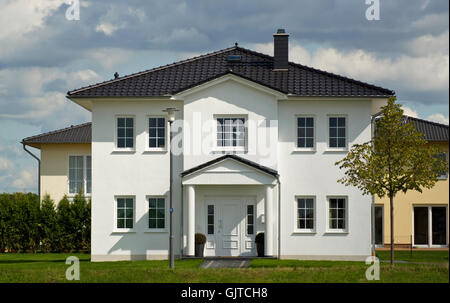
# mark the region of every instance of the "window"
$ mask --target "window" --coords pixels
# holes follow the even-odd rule
[[[314,146],[314,118],[312,117],[297,117],[297,147],[300,148],[313,148]]]
[[[245,122],[245,118],[235,118],[229,117],[231,118],[217,118],[217,147],[222,148],[232,147],[236,147],[245,148],[245,135],[246,131]]]
[[[314,198],[310,197],[301,197],[297,198],[297,229],[302,230],[313,230],[314,228]]]
[[[133,148],[134,146],[134,118],[132,117],[118,117],[117,120],[117,148]]]
[[[214,205],[208,205],[207,208],[207,233],[210,234],[214,234]]]
[[[163,198],[149,198],[149,229],[164,229],[165,227],[165,199]]]
[[[332,230],[345,230],[346,228],[346,198],[329,198],[329,229]]]
[[[91,194],[91,156],[75,155],[71,155],[69,158],[68,183],[69,183],[69,194],[77,194],[82,192],[86,194]]]
[[[332,148],[346,148],[346,118],[344,117],[329,117],[329,147]]]
[[[414,233],[414,245],[419,245],[431,247],[432,246],[447,246],[447,206],[414,206],[413,211]]]
[[[443,161],[447,161],[447,158],[446,153],[438,153],[440,154],[436,154],[435,157],[442,159]],[[447,179],[448,176],[446,171],[442,171],[441,173],[440,171],[440,177],[439,175],[438,179]]]
[[[150,117],[149,120],[149,148],[165,148],[166,144],[166,121],[164,117]]]
[[[132,198],[117,198],[117,228],[120,229],[132,229],[133,227],[134,216],[133,209],[134,199]]]
[[[383,206],[375,206],[375,244],[378,245],[383,245],[384,241],[383,240],[383,229],[384,231],[383,224],[384,222],[383,217],[383,213],[384,209]]]
[[[247,208],[247,235],[253,235],[254,233],[254,205],[248,205]]]
[[[86,156],[86,193],[91,193],[91,156]]]

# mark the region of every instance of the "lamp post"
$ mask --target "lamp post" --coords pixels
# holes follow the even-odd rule
[[[172,144],[172,133],[171,128],[172,124],[175,120],[175,111],[179,111],[175,108],[168,108],[162,111],[167,113],[168,117],[169,131],[169,153],[170,161],[169,165],[170,179],[170,202],[169,225],[169,258],[170,268],[174,268],[174,248],[173,219],[173,192],[172,187],[173,189],[173,183],[172,164],[173,160],[172,149],[171,150]]]

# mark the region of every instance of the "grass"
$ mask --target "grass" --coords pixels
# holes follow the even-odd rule
[[[437,251],[414,251],[413,249],[412,255],[410,251],[406,251],[394,251],[394,259],[397,261],[420,262],[435,263],[449,263],[449,250]],[[377,251],[376,254],[380,260],[390,260],[390,250],[384,251]]]
[[[65,272],[69,265],[65,265],[65,259],[70,255],[74,255],[80,258],[80,282],[90,283],[103,282],[148,282],[169,283],[173,282],[190,283],[202,282],[235,283],[245,282],[249,283],[284,282],[298,283],[302,282],[309,283],[372,282],[365,279],[365,272],[368,266],[363,262],[278,260],[258,259],[252,260],[249,267],[244,269],[230,268],[217,268],[199,269],[202,260],[176,260],[174,270],[168,269],[168,261],[129,261],[92,263],[88,254],[0,254],[0,282],[68,282],[65,277]],[[448,262],[447,265],[423,264],[397,264],[391,268],[389,264],[381,264],[380,275],[380,282],[436,282],[449,283]]]

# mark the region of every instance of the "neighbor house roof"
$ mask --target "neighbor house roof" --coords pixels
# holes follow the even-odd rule
[[[68,92],[68,97],[143,97],[170,96],[227,74],[233,74],[273,89],[282,93],[299,96],[330,97],[386,97],[394,95],[394,91],[302,65],[290,62],[288,71],[273,71],[274,57],[236,46],[178,62],[129,75],[74,90]],[[227,60],[230,55],[239,56],[240,60],[235,61]]]
[[[446,125],[434,122],[421,119],[408,116],[405,117],[406,122],[410,122],[414,125],[416,129],[424,134],[427,141],[449,141],[449,125]]]
[[[277,171],[265,166],[263,166],[257,163],[233,154],[227,154],[222,156],[189,169],[182,172],[181,175],[183,177],[190,174],[212,165],[226,159],[233,159],[256,169],[264,172],[275,177],[278,177],[278,173]]]
[[[27,145],[36,145],[48,143],[91,143],[91,122],[73,126],[41,134],[29,137],[23,139],[22,142]]]

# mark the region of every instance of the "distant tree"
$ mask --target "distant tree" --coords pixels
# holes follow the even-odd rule
[[[381,198],[387,196],[390,201],[391,265],[394,265],[394,196],[399,192],[406,193],[409,189],[421,192],[423,188],[432,188],[443,171],[448,171],[448,163],[435,156],[441,151],[436,147],[428,144],[423,134],[415,129],[414,125],[405,122],[401,105],[395,102],[395,97],[390,97],[386,106],[382,107],[381,115],[375,122],[375,137],[369,142],[353,145],[346,157],[336,163],[340,169],[345,169],[345,176],[337,181],[347,186],[354,186],[361,190],[363,194],[375,195]]]

